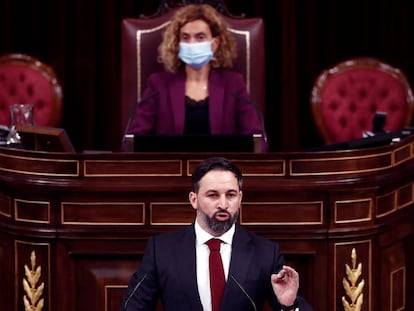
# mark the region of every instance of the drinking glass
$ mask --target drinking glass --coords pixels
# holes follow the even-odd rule
[[[19,146],[21,143],[21,139],[18,133],[18,128],[21,126],[33,126],[33,114],[34,106],[31,104],[15,104],[10,106],[11,121],[10,130],[9,134],[7,138],[7,145],[12,145]]]

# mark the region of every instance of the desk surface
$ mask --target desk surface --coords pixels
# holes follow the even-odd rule
[[[98,152],[77,154],[36,152],[0,147],[0,171],[17,174],[40,176],[77,178],[78,177],[141,177],[151,175],[165,176],[169,174],[189,175],[189,171],[176,171],[177,166],[182,169],[191,169],[191,165],[209,156],[217,155],[217,153],[119,153]],[[384,172],[389,169],[394,169],[413,159],[413,145],[414,135],[398,143],[388,146],[368,149],[322,152],[260,153],[221,153],[221,155],[233,160],[240,165],[245,176],[293,177],[344,176],[367,174],[375,172]],[[152,162],[157,165],[147,165]],[[164,171],[167,166],[170,170]]]

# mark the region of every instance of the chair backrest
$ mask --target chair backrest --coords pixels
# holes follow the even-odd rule
[[[34,57],[23,54],[14,53],[0,56],[0,124],[10,126],[10,113],[9,106],[15,104],[32,104],[34,107],[34,124],[40,126],[57,126],[61,124],[63,95],[62,90],[55,73],[51,67],[43,63]]]
[[[402,71],[375,58],[367,57],[359,57],[342,62],[329,69],[323,71],[316,80],[311,93],[311,102],[314,121],[319,132],[327,144],[342,142],[362,138],[364,132],[373,130],[373,120],[376,112],[386,112],[385,131],[399,131],[410,124],[413,114],[414,100],[410,85]]]
[[[141,99],[141,94],[146,84],[146,80],[151,73],[164,70],[163,65],[158,62],[157,49],[162,39],[162,33],[175,12],[177,8],[168,8],[150,17],[132,18],[127,18],[122,21],[122,46],[121,53],[122,57],[121,64],[122,70],[121,101],[121,121],[122,129],[125,129],[127,122],[135,103]],[[226,11],[218,10],[227,23],[236,40],[238,49],[238,56],[235,61],[233,69],[243,74],[252,102],[256,104],[264,115],[265,111],[265,85],[264,24],[262,18],[246,18],[224,15]]]

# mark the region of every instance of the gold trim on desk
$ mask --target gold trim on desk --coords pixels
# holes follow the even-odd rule
[[[279,177],[286,176],[286,161],[282,159],[274,159],[252,160],[230,158],[229,160],[238,166],[243,173],[243,177]],[[187,176],[192,176],[192,173],[197,165],[202,162],[202,158],[198,160],[187,160]]]
[[[413,182],[403,185],[396,189],[390,192],[385,193],[376,197],[376,203],[377,207],[376,212],[376,217],[381,218],[407,207],[414,203],[414,184]]]
[[[150,202],[150,225],[162,225],[166,226],[175,225],[187,225],[191,224],[194,220],[195,214],[193,209],[189,202],[181,202]]]
[[[402,209],[414,203],[414,183],[409,183],[405,185],[404,185],[397,189],[396,190],[396,198],[397,210]]]
[[[14,202],[15,219],[18,221],[30,223],[37,223],[50,224],[51,215],[50,217],[51,211],[50,202],[44,201],[25,200],[19,199],[15,199]]]
[[[292,159],[289,164],[289,172],[291,176],[315,176],[336,175],[374,172],[391,168],[402,164],[414,158],[414,143],[408,143],[393,150],[367,155],[363,155],[332,157],[317,157],[305,159]],[[377,163],[370,163],[370,160],[378,160],[381,158],[383,159]],[[353,152],[357,150],[347,150],[343,152]],[[300,169],[306,167],[306,171]]]
[[[406,310],[406,290],[397,290],[399,291],[394,290],[395,287],[399,289],[406,289],[406,267],[404,266],[391,271],[390,278],[390,291],[389,295],[390,299],[390,308],[389,310],[401,311]],[[399,306],[395,306],[397,308],[394,308],[394,306],[397,302],[398,298],[394,296],[397,294],[401,294],[401,305]],[[396,286],[396,284],[400,278],[401,283],[403,283],[398,286]]]
[[[318,225],[323,224],[324,205],[322,201],[308,201],[303,202],[297,201],[299,202],[243,202],[240,211],[240,223],[244,225],[255,225],[259,226],[264,225]],[[257,215],[262,215],[263,218],[258,217]]]
[[[93,226],[112,225],[116,226],[139,225],[145,225],[145,204],[142,202],[71,202],[67,201],[61,203],[61,225],[88,225]],[[135,215],[135,222],[133,215]]]
[[[84,160],[84,177],[132,177],[161,176],[182,176],[183,172],[183,167],[182,160]]]
[[[290,162],[289,171],[291,176],[313,176],[334,175],[338,175],[362,173],[369,173],[390,168],[394,166],[393,159],[393,152],[390,151],[371,155],[351,156],[335,157],[327,157],[303,159],[292,159]],[[368,160],[375,160],[380,158],[381,156],[384,161],[380,161],[381,165],[376,162],[372,163]],[[388,164],[383,165],[384,162]]]
[[[414,144],[407,144],[395,149],[393,152],[394,159],[393,160],[394,165],[399,165],[403,163],[408,161],[414,157]]]
[[[397,200],[396,191],[393,191],[382,195],[378,195],[376,199],[376,207],[377,205],[376,212],[376,218],[381,218],[390,214],[396,211],[397,209]]]
[[[334,212],[335,212],[334,219],[335,223],[341,224],[368,221],[372,220],[372,207],[373,203],[371,198],[360,198],[362,199],[339,200],[335,201]],[[343,209],[345,212],[342,213]],[[347,215],[343,214],[346,212]]]
[[[0,153],[0,171],[23,174],[42,176],[71,177],[79,177],[79,169],[80,165],[78,160],[65,159],[43,158],[24,156],[18,156]],[[63,171],[56,172],[55,166],[60,164]],[[64,167],[67,172],[63,172]],[[25,168],[27,169],[21,169],[21,167]],[[43,152],[37,152],[40,154]]]

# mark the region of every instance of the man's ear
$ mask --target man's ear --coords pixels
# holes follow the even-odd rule
[[[193,209],[197,210],[197,196],[195,192],[190,192],[189,195],[189,201],[193,208]]]

